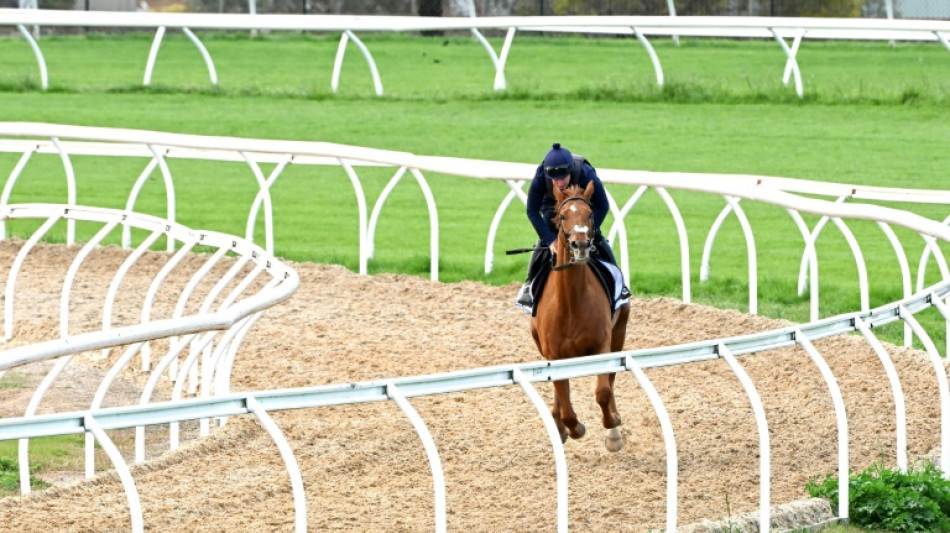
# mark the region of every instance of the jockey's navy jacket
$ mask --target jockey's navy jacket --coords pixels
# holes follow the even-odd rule
[[[544,176],[543,165],[539,165],[527,193],[527,215],[537,234],[544,245],[549,245],[557,239],[557,227],[553,219],[556,214],[555,210],[557,206],[553,192],[554,182]],[[599,229],[609,210],[609,205],[604,187],[594,168],[585,161],[580,167],[580,172],[575,171],[571,173],[570,184],[579,186],[584,190],[590,181],[594,181],[594,192],[591,199],[591,203],[593,210],[593,225],[591,239],[599,234]]]

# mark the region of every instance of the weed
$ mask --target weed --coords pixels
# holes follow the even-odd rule
[[[0,390],[5,389],[20,389],[26,387],[26,378],[24,375],[15,373],[8,373],[0,377]]]
[[[930,462],[925,462],[918,466],[909,468],[907,472],[891,470],[879,463],[873,465],[860,474],[851,475],[849,483],[850,499],[850,519],[853,524],[873,529],[886,529],[894,532],[941,531],[950,531],[950,480],[943,479],[940,470]],[[823,480],[813,479],[807,483],[806,490],[813,496],[830,500],[834,509],[838,506],[838,476],[828,475]]]
[[[18,462],[10,458],[0,457],[0,496],[14,493],[19,490],[20,478]],[[30,475],[31,487],[41,489],[49,486],[48,484]]]

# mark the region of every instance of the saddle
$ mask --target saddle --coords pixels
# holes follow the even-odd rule
[[[592,257],[587,265],[596,275],[605,291],[611,306],[611,313],[629,301],[629,297],[625,299],[620,298],[623,281],[622,274],[618,266]],[[544,262],[543,266],[531,282],[531,294],[535,295],[531,312],[532,316],[536,316],[538,304],[543,294],[543,289],[551,270],[551,262]]]

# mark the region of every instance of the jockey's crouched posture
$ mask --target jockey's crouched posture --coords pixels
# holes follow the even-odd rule
[[[557,231],[554,221],[557,206],[554,194],[554,186],[562,191],[574,184],[585,189],[589,182],[594,182],[594,192],[591,199],[593,222],[593,231],[594,257],[616,266],[616,261],[611,248],[600,231],[600,227],[609,211],[609,205],[604,187],[591,164],[583,157],[574,155],[558,143],[554,143],[552,149],[545,155],[542,164],[538,166],[527,195],[527,215],[539,238],[529,264],[527,279],[518,295],[516,303],[528,309],[532,308],[534,299],[531,290],[532,281],[556,253]],[[630,293],[625,284],[621,290],[621,299],[630,298]]]

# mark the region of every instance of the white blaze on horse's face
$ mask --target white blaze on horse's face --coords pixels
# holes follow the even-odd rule
[[[581,262],[588,261],[590,252],[592,248],[593,244],[589,236],[589,228],[585,225],[575,225],[569,234],[568,240],[571,253],[575,262]]]

